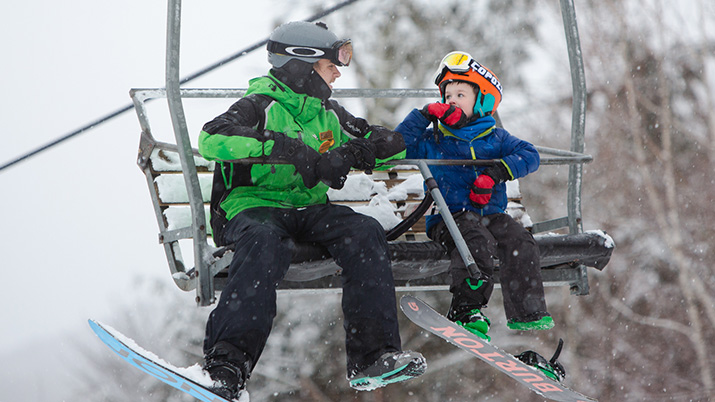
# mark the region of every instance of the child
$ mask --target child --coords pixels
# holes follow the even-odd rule
[[[431,170],[455,220],[480,270],[478,277],[470,276],[449,232],[440,215],[427,216],[427,236],[446,246],[451,258],[450,273],[452,282],[450,287],[453,297],[447,317],[482,338],[489,340],[490,321],[483,313],[493,289],[494,258],[500,261],[500,277],[508,328],[516,330],[541,330],[553,328],[554,323],[546,308],[540,265],[539,249],[532,235],[506,213],[507,200],[505,182],[522,177],[537,170],[540,163],[539,155],[533,145],[510,134],[506,130],[496,127],[493,115],[502,99],[502,87],[496,75],[463,52],[452,52],[443,58],[435,78],[435,84],[439,86],[442,102],[428,104],[422,110],[414,109],[396,129],[404,138],[407,149],[407,158],[436,159],[493,159],[499,162],[492,166],[430,166]],[[429,127],[431,120],[440,120],[436,134]]]

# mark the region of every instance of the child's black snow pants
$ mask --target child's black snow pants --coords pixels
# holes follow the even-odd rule
[[[276,288],[288,270],[295,242],[314,242],[324,245],[342,269],[344,327],[346,334],[346,349],[349,373],[363,369],[386,352],[402,350],[398,329],[394,283],[388,249],[383,228],[375,219],[354,212],[349,207],[327,204],[298,209],[254,208],[241,212],[228,223],[224,234],[227,244],[235,244],[235,253],[230,266],[228,280],[217,305],[210,315],[207,324],[204,350],[208,351],[219,341],[228,342],[247,354],[255,365],[265,346],[276,312]]]
[[[526,322],[542,316],[547,312],[540,268],[540,255],[538,247],[532,235],[526,229],[507,214],[495,214],[483,216],[470,211],[462,211],[453,215],[458,227],[482,274],[492,278],[496,257],[499,261],[499,275],[502,291],[505,314],[508,321]],[[444,222],[440,222],[431,229],[431,238],[445,245],[449,251],[451,259],[450,270],[451,280],[450,291],[457,297],[468,297],[476,306],[485,306],[492,294],[493,281],[486,281],[487,285],[475,291],[463,291],[469,274],[461,257]]]

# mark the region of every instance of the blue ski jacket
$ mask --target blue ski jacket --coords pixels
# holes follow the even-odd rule
[[[522,177],[537,170],[540,164],[540,158],[538,152],[533,145],[510,134],[507,130],[496,127],[494,118],[490,116],[483,117],[460,129],[451,128],[440,124],[438,134],[436,139],[432,128],[427,127],[432,123],[421,114],[418,109],[413,109],[395,130],[403,135],[406,147],[406,157],[412,159],[498,159],[506,168],[512,180]],[[430,169],[452,213],[464,210],[473,211],[483,216],[498,213],[505,213],[507,203],[506,184],[502,182],[495,185],[489,203],[482,209],[472,206],[469,199],[471,188],[477,176],[489,166],[447,166],[431,165]],[[441,215],[429,215],[426,219],[426,230],[429,235],[433,226],[441,220]]]

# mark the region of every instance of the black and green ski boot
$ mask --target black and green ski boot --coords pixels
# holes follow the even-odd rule
[[[448,313],[447,318],[466,329],[468,331],[487,341],[491,340],[490,336],[487,335],[491,323],[488,317],[482,313],[482,311],[478,308],[472,308],[463,306],[461,309],[451,309]]]
[[[483,312],[490,295],[492,286],[490,277],[483,275],[478,278],[468,278],[458,286],[452,288],[453,297],[446,317],[450,320],[461,326],[470,332],[487,341],[492,339],[486,334],[490,328],[491,323],[489,319]]]
[[[566,374],[565,369],[557,360],[561,352],[563,345],[563,340],[559,338],[559,344],[554,354],[551,359],[547,361],[544,357],[537,353],[530,350],[514,356],[516,358],[526,364],[534,367],[543,373],[548,377],[555,381],[560,382],[564,379]]]
[[[371,365],[360,371],[347,374],[351,388],[361,391],[370,391],[394,383],[408,380],[421,375],[425,372],[427,366],[426,361],[420,353],[411,351],[404,351],[400,352],[389,352],[384,354]]]

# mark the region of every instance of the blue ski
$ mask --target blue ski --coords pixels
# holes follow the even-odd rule
[[[177,389],[187,393],[199,400],[205,402],[232,402],[213,393],[205,386],[178,373],[174,370],[157,361],[142,350],[129,346],[126,341],[122,341],[125,337],[117,331],[106,327],[94,320],[89,320],[89,325],[99,338],[118,355],[132,365],[150,375]]]

